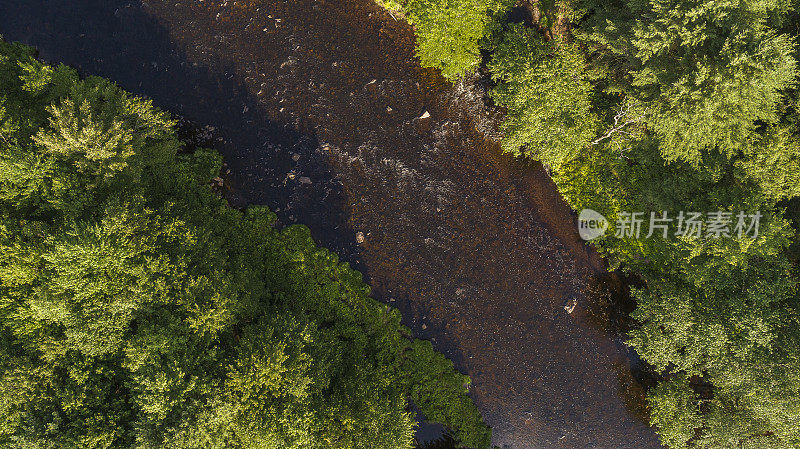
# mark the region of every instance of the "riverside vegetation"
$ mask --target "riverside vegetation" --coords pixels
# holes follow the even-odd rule
[[[800,323],[798,319],[798,273],[800,209],[800,129],[796,38],[800,32],[800,2],[788,0],[702,0],[520,1],[515,8],[528,11],[530,20],[512,24],[507,18],[513,4],[502,0],[394,0],[381,3],[404,14],[416,28],[420,60],[452,80],[478,69],[495,81],[491,96],[507,113],[502,126],[504,150],[513,154],[541,161],[549,170],[562,195],[575,210],[594,209],[614,223],[622,212],[677,211],[761,211],[759,237],[709,239],[655,235],[648,238],[615,238],[612,232],[592,242],[613,265],[641,276],[645,286],[632,292],[638,304],[633,316],[638,322],[627,341],[660,375],[659,384],[648,392],[650,419],[669,448],[800,448]]]
[[[0,41],[0,416],[0,446],[15,448],[104,448],[108,447],[231,448],[412,448],[415,423],[409,411],[410,400],[432,421],[445,424],[464,447],[488,448],[490,433],[467,394],[469,380],[427,342],[413,339],[400,322],[399,312],[371,298],[361,275],[328,251],[315,246],[305,226],[275,227],[275,216],[265,206],[234,210],[212,190],[210,181],[221,172],[221,156],[208,149],[187,150],[176,136],[173,119],[147,101],[127,94],[110,81],[95,77],[81,79],[71,67],[42,65],[29,47]]]

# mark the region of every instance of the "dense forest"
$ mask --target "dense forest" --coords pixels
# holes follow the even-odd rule
[[[42,65],[29,47],[0,41],[0,417],[0,446],[15,448],[63,448],[152,447],[187,448],[412,448],[416,424],[410,411],[411,401],[432,421],[446,425],[462,446],[484,449],[490,444],[490,433],[467,394],[469,380],[427,342],[413,339],[400,322],[400,312],[372,299],[360,274],[314,243],[307,228],[298,225],[277,229],[274,214],[264,207],[233,210],[215,189],[223,161],[212,150],[187,148],[176,136],[174,118],[97,76],[81,79],[71,67]]]
[[[634,273],[643,280],[643,288],[634,289],[636,325],[627,340],[659,375],[659,384],[648,392],[650,419],[669,448],[795,448],[800,446],[800,326],[798,320],[798,272],[800,208],[800,139],[797,38],[800,33],[800,4],[790,0],[667,0],[563,1],[393,0],[380,3],[404,15],[416,27],[419,60],[452,80],[473,72],[491,80],[490,98],[506,113],[502,126],[504,151],[543,163],[566,200],[577,211],[593,209],[617,224],[632,212],[707,212],[719,217],[760,217],[758,231],[749,236],[730,231],[708,238],[707,232],[634,236],[612,232],[592,242],[614,267]]]

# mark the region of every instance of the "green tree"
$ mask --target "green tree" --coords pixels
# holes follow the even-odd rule
[[[582,55],[575,46],[563,41],[546,41],[533,30],[516,24],[508,29],[494,51],[489,67],[493,80],[498,83],[492,94],[496,102],[509,110],[501,129],[504,134],[502,144],[504,150],[512,154],[532,157],[557,170],[566,161],[575,157],[590,144],[597,132],[598,121],[591,109],[591,92],[593,88],[586,78]]]
[[[187,153],[175,135],[173,120],[144,100],[129,95],[105,79],[91,77],[82,81],[71,68],[45,66],[34,59],[31,48],[0,41],[0,310],[0,432],[3,447],[103,448],[107,447],[396,449],[412,447],[415,424],[408,410],[412,397],[425,414],[451,428],[465,446],[488,448],[490,433],[466,393],[465,380],[431,345],[410,339],[397,311],[373,300],[360,274],[326,250],[315,246],[308,229],[299,225],[276,230],[274,214],[262,206],[235,211],[213,192],[208,183],[221,169],[221,156],[206,149]]]
[[[481,61],[481,50],[484,42],[498,26],[505,12],[512,4],[507,0],[376,0],[388,9],[402,12],[410,23],[414,25],[417,38],[417,53],[423,66],[440,69],[443,76],[450,80],[455,80],[478,67]]]
[[[631,1],[607,9],[595,3],[589,5],[596,13],[587,20],[589,38],[620,57],[624,62],[615,61],[627,93],[647,105],[647,123],[660,139],[661,151],[666,160],[680,160],[695,163],[700,162],[702,152],[716,149],[731,156],[745,150],[758,122],[775,123],[782,90],[790,86],[796,77],[796,63],[792,55],[793,43],[787,36],[777,34],[772,27],[780,24],[788,11],[788,3],[783,1],[728,0],[716,2],[663,0]]]

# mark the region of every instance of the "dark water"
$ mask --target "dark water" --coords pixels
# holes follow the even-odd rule
[[[477,88],[447,85],[434,72],[421,69],[413,56],[413,32],[368,0],[229,0],[135,1],[101,0],[70,1],[0,0],[0,34],[39,48],[42,59],[76,66],[84,73],[110,77],[127,90],[151,97],[157,105],[206,127],[212,145],[223,153],[230,169],[230,195],[234,204],[263,203],[278,211],[282,223],[307,223],[318,241],[364,271],[378,298],[399,307],[417,336],[430,339],[473,379],[471,393],[494,432],[496,445],[513,448],[659,448],[655,434],[643,422],[642,388],[635,375],[636,362],[617,336],[613,292],[622,288],[615,276],[605,276],[602,261],[578,239],[573,216],[542,169],[503,157],[491,134],[496,117],[485,111]],[[563,307],[574,298],[578,305],[571,315]],[[356,243],[357,232],[363,233],[364,242]]]

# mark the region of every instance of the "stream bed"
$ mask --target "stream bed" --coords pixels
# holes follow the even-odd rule
[[[152,98],[156,105],[200,126],[203,144],[220,150],[230,171],[226,182],[233,205],[266,204],[278,213],[280,224],[308,224],[315,239],[363,272],[378,299],[399,308],[416,337],[430,340],[472,379],[471,394],[494,433],[494,444],[503,448],[576,448],[643,449],[660,447],[654,431],[648,428],[637,356],[623,345],[614,311],[615,296],[626,288],[616,276],[607,274],[602,259],[579,239],[574,216],[542,167],[502,155],[494,132],[498,117],[484,106],[480,90],[471,83],[448,84],[433,71],[421,68],[414,54],[414,37],[410,26],[388,14],[370,0],[127,0],[0,0],[0,35],[36,47],[44,61],[73,65],[84,74],[108,77],[130,92]],[[572,314],[564,309],[575,300]]]

